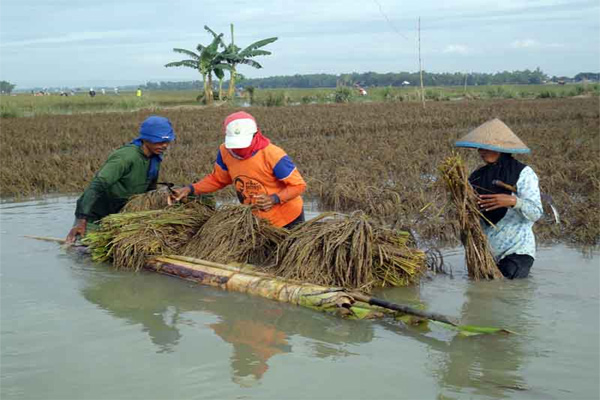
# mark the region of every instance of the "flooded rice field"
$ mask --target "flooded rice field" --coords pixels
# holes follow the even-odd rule
[[[430,310],[461,318],[464,323],[503,327],[519,333],[513,335],[462,337],[443,330],[420,330],[394,322],[343,320],[306,309],[237,293],[230,293],[155,274],[119,271],[64,250],[57,244],[23,238],[28,234],[64,238],[72,221],[75,197],[1,203],[0,207],[1,317],[1,399],[118,399],[223,398],[255,399],[330,398],[491,399],[593,399],[599,397],[599,253],[558,245],[540,248],[530,279],[518,281],[468,282],[461,249],[443,250],[454,274],[423,280],[419,286],[382,291],[377,295],[396,302],[425,305]]]

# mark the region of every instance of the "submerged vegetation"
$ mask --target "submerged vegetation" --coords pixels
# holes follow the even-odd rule
[[[424,109],[419,103],[405,102],[332,104],[269,108],[253,107],[248,109],[257,119],[265,135],[287,151],[308,183],[306,195],[307,207],[315,206],[322,210],[347,212],[362,210],[396,228],[411,229],[418,241],[428,239],[455,240],[452,209],[437,171],[438,165],[451,153],[454,141],[468,131],[493,117],[500,117],[532,150],[531,155],[516,156],[535,170],[539,177],[541,191],[552,199],[552,203],[560,214],[560,225],[549,213],[534,225],[538,240],[563,240],[594,245],[600,239],[600,226],[596,204],[600,194],[600,143],[597,136],[600,123],[600,103],[597,97],[586,98],[444,102],[428,102]],[[2,120],[0,139],[2,147],[2,162],[0,166],[0,188],[2,197],[19,197],[52,193],[78,193],[82,191],[111,151],[136,137],[139,124],[152,112],[142,112],[44,116]],[[177,139],[165,155],[160,180],[182,185],[193,182],[212,170],[217,147],[223,140],[221,126],[224,117],[233,111],[231,107],[163,109],[159,112],[173,121]],[[481,164],[476,151],[460,150],[470,170]],[[235,199],[230,190],[218,193],[222,199]]]

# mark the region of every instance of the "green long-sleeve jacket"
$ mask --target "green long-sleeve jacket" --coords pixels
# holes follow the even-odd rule
[[[150,158],[146,157],[141,148],[130,143],[114,151],[94,177],[92,181],[78,200],[75,213],[76,218],[85,219],[89,222],[93,223],[110,214],[118,213],[132,195],[143,193],[156,188],[156,179],[150,180],[147,175],[150,164]]]

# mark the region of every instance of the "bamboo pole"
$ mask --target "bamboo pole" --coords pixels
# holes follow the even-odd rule
[[[393,303],[357,292],[353,291],[340,291],[340,293],[346,294],[356,301],[375,306],[426,319],[434,320],[455,326],[459,326],[458,320],[448,317],[438,313],[419,310],[409,306]],[[318,287],[319,292],[330,288],[314,285],[309,285],[298,282],[287,280],[255,270],[252,266],[248,265],[238,267],[230,265],[216,263],[191,257],[179,256],[168,256],[168,258],[175,260],[192,263],[196,265],[205,265],[210,267],[219,268],[236,273],[242,273],[266,279],[274,279],[289,285],[298,285],[309,286],[314,288]],[[332,290],[338,290],[336,287]]]
[[[392,315],[395,313],[387,312],[383,309],[358,302],[349,294],[341,288],[329,288],[317,285],[287,281],[258,271],[252,271],[247,268],[243,269],[193,258],[164,256],[149,259],[144,268],[160,273],[227,290],[255,295],[274,300],[306,307],[317,310],[335,314],[339,316],[363,319],[381,318],[387,313]]]
[[[61,244],[65,244],[67,240],[60,238],[49,237],[30,235],[24,235],[24,237],[37,240],[44,241],[53,242]]]
[[[423,108],[425,108],[425,97],[424,93],[423,74],[422,66],[421,51],[421,19],[419,16],[418,23],[418,51],[419,63],[420,79],[421,97]]]

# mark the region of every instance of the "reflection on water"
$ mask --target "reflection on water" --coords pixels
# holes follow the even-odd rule
[[[131,324],[140,324],[151,340],[157,347],[157,352],[173,352],[174,346],[178,343],[181,336],[177,326],[180,319],[180,312],[178,308],[168,305],[172,302],[160,288],[150,284],[144,279],[134,279],[125,275],[114,279],[102,279],[97,284],[84,287],[81,292],[85,299],[107,311],[113,316],[124,319]]]
[[[467,338],[457,336],[453,337],[440,355],[438,375],[442,386],[447,387],[452,391],[459,392],[465,388],[472,388],[475,394],[491,396],[495,398],[510,398],[513,390],[527,390],[527,385],[522,375],[521,369],[525,356],[521,337],[513,335],[498,335]],[[535,288],[531,281],[526,280],[514,282],[480,282],[468,284],[465,294],[465,301],[461,310],[462,321],[467,324],[476,322],[485,326],[509,326],[522,334],[529,329],[528,308],[531,297],[535,295]],[[521,286],[515,291],[517,285]]]
[[[282,356],[293,351],[289,340],[290,336],[297,335],[313,340],[313,355],[320,358],[350,356],[354,354],[344,349],[344,345],[351,343],[367,343],[373,339],[373,328],[369,322],[340,320],[296,307],[236,293],[220,292],[215,289],[189,284],[182,290],[180,281],[170,277],[160,278],[172,281],[172,285],[156,285],[155,274],[145,272],[136,274],[122,272],[114,275],[96,274],[81,276],[85,281],[81,292],[84,298],[115,317],[126,320],[129,324],[140,325],[156,348],[157,353],[174,352],[181,338],[180,327],[188,323],[186,313],[197,311],[207,312],[218,317],[218,322],[205,325],[220,338],[233,346],[230,358],[232,380],[241,386],[253,386],[269,371],[269,360],[276,355]],[[298,318],[298,313],[309,313],[313,323],[307,325],[306,320]],[[96,268],[106,268],[99,264]]]
[[[1,285],[0,398],[4,399],[227,398],[339,398],[350,399],[361,398],[588,399],[599,397],[600,259],[597,250],[585,253],[561,245],[540,249],[529,280],[472,283],[467,279],[462,252],[446,252],[446,261],[452,265],[453,276],[438,276],[415,287],[381,291],[377,296],[400,303],[426,305],[429,310],[461,318],[464,323],[504,327],[517,331],[519,335],[462,337],[431,324],[429,328],[405,327],[394,321],[346,321],[307,309],[234,292],[226,292],[147,272],[137,273],[118,271],[65,251],[53,243],[24,240],[23,235],[64,237],[72,222],[75,197],[0,204]]]

